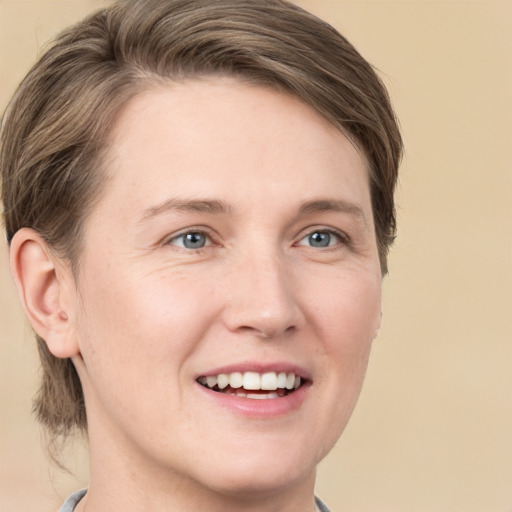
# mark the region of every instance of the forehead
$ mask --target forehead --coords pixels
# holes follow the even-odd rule
[[[369,198],[368,173],[364,159],[347,138],[328,121],[309,106],[297,98],[279,91],[223,78],[211,78],[169,84],[145,91],[131,100],[120,115],[113,131],[106,161],[111,178],[106,195],[113,201],[121,200],[121,196],[130,197],[131,207],[142,211],[165,200],[170,195],[212,195],[231,202],[239,198],[244,202],[241,192],[250,188],[253,197],[263,200],[277,199],[284,189],[306,200],[337,193],[354,196],[365,203]]]
[[[144,90],[129,100],[118,117],[112,132],[110,145],[115,147],[123,144],[123,140],[137,129],[144,130],[148,136],[153,136],[163,125],[154,123],[165,117],[164,123],[168,125],[172,123],[176,135],[188,128],[198,133],[198,124],[203,129],[213,128],[213,135],[239,128],[245,128],[238,132],[239,140],[250,134],[250,129],[260,127],[270,131],[269,136],[280,138],[288,133],[297,133],[306,123],[311,143],[315,143],[315,137],[319,135],[326,143],[326,135],[338,145],[341,130],[335,127],[328,119],[295,95],[280,89],[249,82],[228,76],[208,76],[201,78],[192,78],[182,81],[170,81],[157,84]],[[281,131],[283,122],[288,123],[286,131]],[[219,137],[213,137],[212,142],[219,142]],[[151,132],[149,121],[155,127]],[[234,139],[235,134],[231,133],[230,141]],[[360,158],[365,158],[363,154],[359,154]]]

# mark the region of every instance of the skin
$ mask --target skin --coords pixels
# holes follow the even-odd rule
[[[21,289],[29,288],[40,273],[28,271],[41,260],[51,287],[39,285],[35,300],[22,291],[29,315],[55,355],[72,357],[83,385],[88,416],[91,463],[90,489],[78,510],[97,512],[111,510],[312,511],[315,468],[332,447],[347,424],[361,388],[373,339],[378,329],[381,311],[381,277],[365,161],[345,136],[302,101],[279,92],[226,79],[214,78],[160,86],[140,94],[127,105],[114,130],[107,159],[110,181],[86,222],[79,275],[76,282],[66,265],[49,252],[35,234],[25,229],[13,242],[13,268]],[[221,406],[196,381],[198,376],[225,365],[276,364],[296,365],[308,375],[308,386],[299,405],[284,414],[255,416]],[[182,233],[205,232],[203,249],[184,248]],[[331,236],[328,247],[312,246],[311,233]]]

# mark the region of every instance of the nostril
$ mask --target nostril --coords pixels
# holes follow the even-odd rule
[[[278,325],[265,324],[258,327],[254,326],[243,325],[238,327],[237,331],[241,333],[245,333],[250,334],[257,337],[265,339],[272,339],[284,335],[288,335],[292,333],[296,330],[296,326],[292,325],[286,326],[282,328]]]

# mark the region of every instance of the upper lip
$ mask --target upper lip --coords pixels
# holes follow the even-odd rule
[[[293,373],[305,380],[311,380],[311,377],[308,371],[298,365],[287,362],[276,362],[266,363],[251,361],[246,361],[244,362],[236,363],[220,367],[206,371],[197,375],[196,378],[203,376],[207,377],[222,374],[230,374],[236,372],[244,373],[247,372],[255,372],[261,374],[272,372],[281,373],[279,372]]]

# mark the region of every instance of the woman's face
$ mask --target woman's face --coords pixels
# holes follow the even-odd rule
[[[160,475],[152,482],[164,482],[167,476],[188,483],[192,488],[234,493],[270,492],[313,481],[315,467],[332,447],[346,425],[360,391],[371,346],[380,321],[381,279],[365,162],[346,138],[303,102],[282,93],[225,79],[193,80],[148,91],[132,100],[119,118],[106,161],[111,180],[86,223],[73,321],[74,333],[81,356],[75,358],[85,391],[94,468],[96,452],[107,467],[122,459],[145,474]]]

